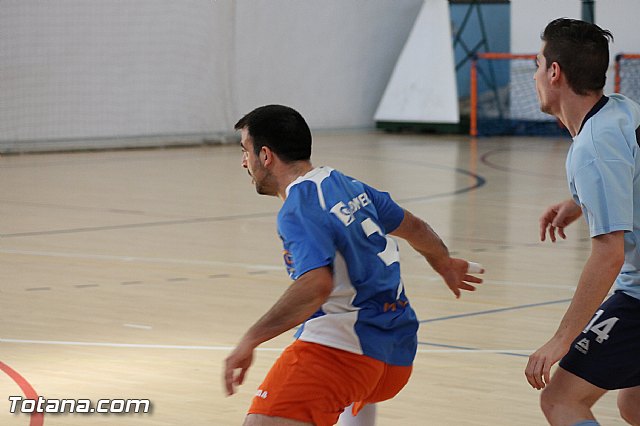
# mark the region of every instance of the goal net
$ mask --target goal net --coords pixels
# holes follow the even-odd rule
[[[616,56],[615,69],[615,92],[620,93],[640,103],[640,54],[619,54]]]
[[[533,77],[536,70],[535,55],[531,54],[487,53],[479,53],[472,62],[471,69],[470,112],[470,136],[518,135],[523,136],[555,136],[567,134],[563,126],[553,117],[540,111],[535,84]]]

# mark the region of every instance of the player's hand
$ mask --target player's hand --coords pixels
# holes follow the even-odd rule
[[[439,265],[436,270],[443,278],[446,284],[458,299],[461,294],[461,290],[470,291],[475,291],[476,287],[472,284],[478,284],[482,283],[482,279],[470,274],[471,273],[480,274],[484,273],[484,268],[480,265],[476,263],[467,261],[463,259],[449,258],[443,265]]]
[[[563,357],[568,352],[570,344],[563,343],[553,338],[530,356],[525,371],[525,375],[530,385],[534,388],[539,390],[544,388],[551,380],[551,367]]]
[[[253,361],[253,357],[254,347],[243,341],[241,341],[231,354],[225,359],[225,363],[223,377],[227,394],[229,396],[234,394],[237,386],[241,385],[244,381],[247,372]]]
[[[558,233],[558,234],[562,239],[566,239],[564,228],[581,216],[582,212],[580,207],[571,199],[570,199],[551,206],[547,208],[539,220],[540,230],[540,240],[545,242],[547,231],[552,242],[556,242],[556,228]]]

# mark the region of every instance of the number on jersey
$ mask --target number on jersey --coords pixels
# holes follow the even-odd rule
[[[382,231],[378,225],[370,218],[366,218],[361,224],[363,230],[368,238],[375,233],[386,239],[386,245],[385,249],[377,254],[380,259],[388,266],[396,262],[399,262],[399,252],[397,243],[391,238],[382,233]]]
[[[590,330],[597,335],[596,340],[598,343],[602,343],[609,338],[611,330],[619,319],[616,317],[612,317],[595,324],[600,317],[604,311],[600,309],[596,313],[593,318],[585,328],[582,333],[586,333]]]

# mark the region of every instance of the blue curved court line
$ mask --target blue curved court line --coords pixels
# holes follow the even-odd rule
[[[557,175],[541,173],[515,168],[505,166],[491,162],[488,158],[496,154],[502,152],[533,152],[535,151],[520,149],[516,151],[509,149],[505,149],[502,148],[489,151],[483,154],[480,160],[483,164],[493,169],[517,175],[526,176],[530,176],[546,178],[559,179],[566,179],[566,175]]]
[[[477,189],[481,187],[486,184],[486,179],[469,171],[462,169],[456,168],[455,171],[459,173],[468,175],[476,180],[475,184],[452,191],[443,193],[428,195],[429,196],[413,197],[404,198],[396,200],[400,203],[406,203],[423,201],[455,195],[457,195]]]
[[[208,217],[168,220],[125,224],[61,229],[23,232],[0,234],[0,238],[18,238],[22,237],[67,234],[117,230],[165,226],[213,222],[268,217],[277,215],[277,211],[269,212]],[[404,198],[395,200],[399,203],[405,203],[418,202],[460,194],[477,189],[486,184],[486,179],[481,176],[464,169],[452,167],[412,160],[400,159],[391,159],[371,157],[364,156],[359,158],[365,158],[374,161],[401,161],[405,164],[412,164],[432,168],[436,168],[446,170],[453,170],[457,173],[463,174],[475,179],[475,183],[452,191],[422,196]]]
[[[548,305],[565,303],[569,302],[573,299],[563,299],[559,300],[551,301],[531,304],[521,305],[511,307],[488,310],[448,316],[429,319],[418,321],[422,324],[425,323],[461,318],[503,312],[515,310],[525,309],[535,307]]]
[[[374,161],[396,162],[400,162],[404,165],[409,164],[424,167],[451,171],[452,170],[456,173],[463,174],[475,179],[475,183],[455,190],[451,191],[423,196],[411,197],[396,199],[397,203],[403,203],[420,202],[450,196],[457,195],[474,190],[478,189],[486,184],[486,179],[483,177],[465,169],[427,162],[408,159],[384,158],[369,156],[359,156],[358,158]]]

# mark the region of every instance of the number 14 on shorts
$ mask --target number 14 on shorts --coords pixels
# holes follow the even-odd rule
[[[591,321],[587,325],[581,333],[586,333],[590,331],[596,334],[596,342],[601,343],[608,339],[610,334],[611,330],[619,319],[616,317],[612,317],[595,324],[605,311],[600,309],[595,314]]]

